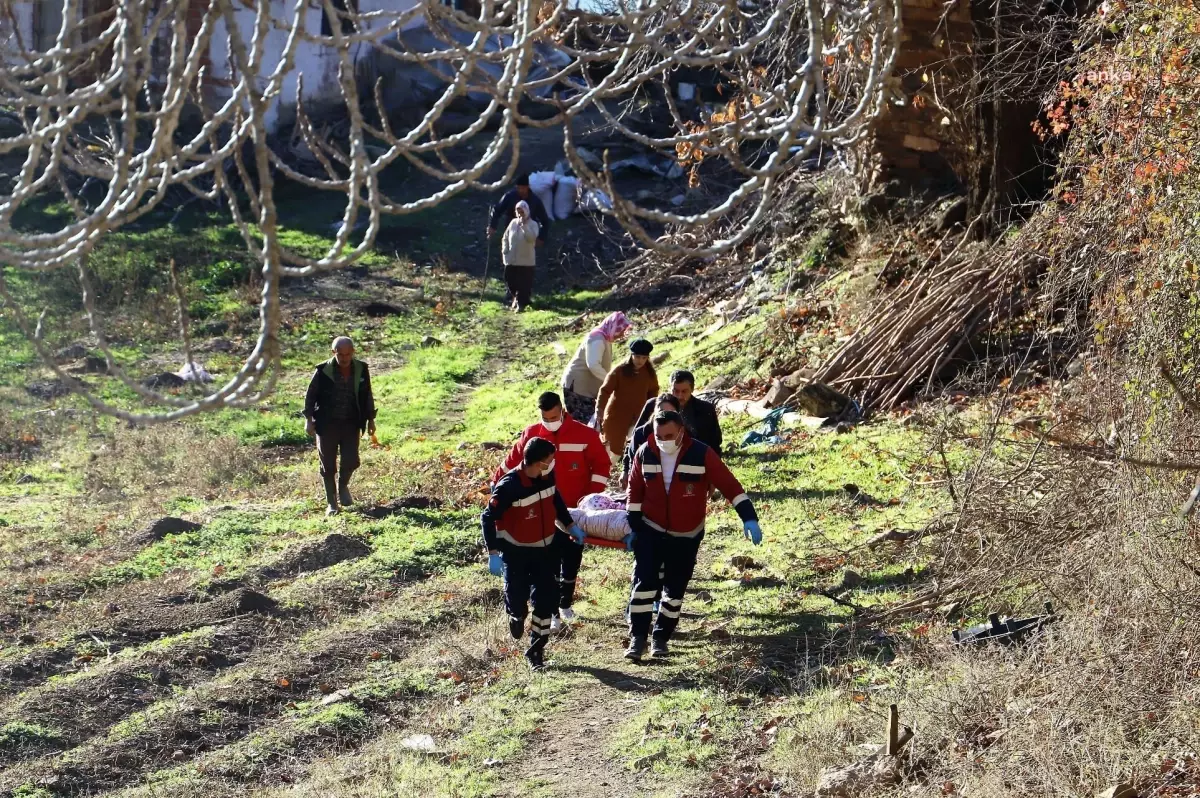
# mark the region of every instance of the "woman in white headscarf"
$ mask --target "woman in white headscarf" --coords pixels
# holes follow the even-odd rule
[[[505,230],[503,237],[502,257],[505,268],[504,275],[509,292],[513,297],[512,308],[516,311],[522,311],[530,304],[536,260],[536,243],[540,228],[539,224],[531,218],[529,205],[523,200],[516,204],[514,217]]]

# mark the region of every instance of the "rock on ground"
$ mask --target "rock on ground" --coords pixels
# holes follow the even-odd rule
[[[860,760],[846,767],[826,770],[821,773],[814,796],[818,798],[867,798],[882,789],[895,784],[898,780],[897,762],[894,758],[886,756],[880,752]]]

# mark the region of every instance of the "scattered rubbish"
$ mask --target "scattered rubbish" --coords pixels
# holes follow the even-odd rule
[[[364,213],[360,213],[351,232],[360,232],[366,229],[369,223],[369,214]],[[344,220],[339,220],[330,225],[331,232],[336,236],[340,235],[344,227]]]
[[[330,693],[324,696],[319,703],[323,706],[326,706],[341,702],[352,697],[350,689],[342,689]]]
[[[651,155],[643,153],[610,164],[610,170],[613,174],[626,169],[634,169],[649,174],[669,179],[677,179],[682,176],[683,170],[674,159],[666,158],[652,159]]]
[[[581,146],[576,148],[576,152],[585,165],[594,170],[602,168],[603,164],[602,158],[590,149]]]
[[[676,88],[678,100],[682,102],[691,102],[695,99],[696,91],[696,85],[691,83],[679,82]]]
[[[675,207],[680,207],[685,203],[686,199],[685,195],[680,194],[671,198],[670,203]]]
[[[180,370],[174,373],[185,382],[212,383],[214,380],[213,376],[201,365],[191,362],[184,365]]]
[[[1200,477],[1198,477],[1194,487],[1179,513],[1180,517],[1186,518],[1193,510],[1198,499],[1200,499]]]
[[[565,346],[559,342],[555,342],[550,345],[555,354],[561,357],[565,357],[567,354],[567,350]]]
[[[759,428],[748,432],[741,442],[741,448],[761,443],[778,444],[785,442],[777,433],[784,414],[787,410],[786,406],[774,409],[763,418],[763,423]]]
[[[1045,614],[1022,619],[1001,618],[997,613],[989,613],[987,623],[961,630],[954,630],[952,634],[953,642],[962,645],[996,642],[1006,645],[1015,642],[1020,642],[1030,635],[1040,630],[1051,622],[1058,620],[1059,616],[1053,613],[1052,605],[1048,602],[1044,604]]]
[[[577,206],[579,211],[598,211],[603,212],[613,210],[613,204],[611,198],[603,191],[599,189],[594,188],[585,190]]]
[[[418,751],[426,753],[432,753],[437,751],[437,746],[435,741],[431,735],[425,734],[416,734],[405,738],[399,742],[401,746],[410,750]]]
[[[427,335],[421,340],[420,345],[423,348],[427,348],[441,345],[443,341],[431,335]]]

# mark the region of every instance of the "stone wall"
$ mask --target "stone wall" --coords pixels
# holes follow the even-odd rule
[[[902,0],[902,31],[900,48],[892,79],[892,98],[876,124],[872,151],[874,157],[872,183],[897,179],[914,190],[931,189],[939,192],[959,188],[969,180],[969,166],[974,146],[974,110],[965,106],[964,97],[970,76],[967,70],[973,33],[969,0]]]

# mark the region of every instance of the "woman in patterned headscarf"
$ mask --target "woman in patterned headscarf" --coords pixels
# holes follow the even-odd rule
[[[585,337],[563,374],[562,383],[565,405],[571,416],[582,423],[590,423],[595,413],[595,402],[601,387],[611,368],[613,342],[622,339],[632,326],[624,314],[618,311],[611,314]]]

